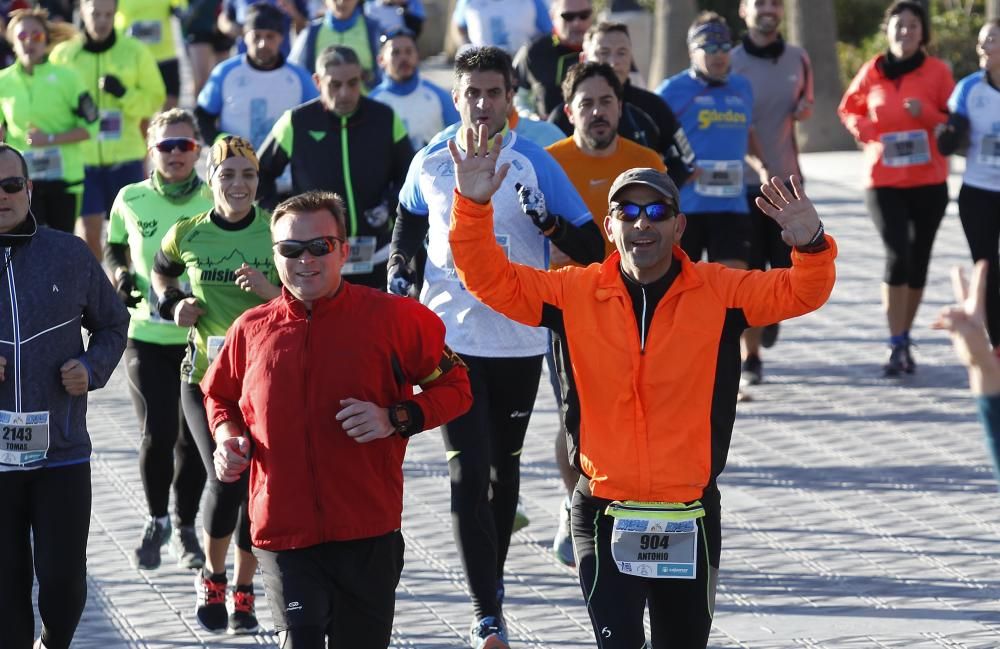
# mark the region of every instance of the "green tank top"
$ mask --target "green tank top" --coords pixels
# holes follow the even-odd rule
[[[183,202],[174,202],[157,191],[152,180],[128,185],[120,191],[112,207],[108,232],[108,243],[128,245],[133,267],[137,289],[142,297],[141,302],[130,311],[131,317],[128,334],[129,338],[145,342],[164,345],[178,345],[187,342],[188,331],[160,317],[155,307],[157,300],[151,286],[150,279],[155,256],[168,229],[181,219],[196,216],[212,209],[213,200],[210,188],[204,183]],[[183,287],[188,284],[187,273],[178,278]]]
[[[179,221],[169,228],[160,248],[169,261],[186,266],[192,292],[204,312],[189,332],[187,353],[181,368],[181,380],[190,383],[199,383],[220,349],[229,327],[243,312],[264,302],[255,293],[242,291],[235,283],[235,272],[244,262],[263,272],[273,284],[279,284],[273,261],[272,244],[269,228],[270,213],[257,206],[252,221],[240,230],[223,229],[213,221],[209,212]]]
[[[373,72],[374,64],[366,22],[359,17],[351,27],[342,33],[330,28],[325,21],[317,35],[316,50],[317,57],[326,48],[333,45],[344,46],[351,48],[357,54],[362,70],[369,74]]]

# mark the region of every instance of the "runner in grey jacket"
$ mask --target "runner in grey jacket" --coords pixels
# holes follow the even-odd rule
[[[31,592],[33,579],[37,576],[39,612],[43,627],[34,649],[66,649],[70,645],[86,601],[86,553],[91,507],[90,455],[91,443],[86,424],[87,392],[105,385],[124,351],[129,316],[96,259],[80,238],[39,226],[29,209],[31,188],[24,159],[16,149],[0,143],[0,491],[5,495],[0,519],[0,628],[4,629],[4,646],[27,647],[35,640]],[[85,350],[81,328],[91,334]]]

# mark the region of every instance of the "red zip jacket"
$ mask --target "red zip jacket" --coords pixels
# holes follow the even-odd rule
[[[348,437],[334,415],[341,410],[340,400],[352,397],[385,407],[411,399],[423,414],[423,430],[435,427],[465,412],[471,404],[471,392],[465,367],[447,362],[443,323],[435,314],[416,301],[345,282],[335,296],[314,302],[311,313],[284,289],[281,297],[244,312],[229,330],[222,351],[201,382],[211,430],[227,420],[247,428],[253,443],[249,503],[253,545],[273,552],[329,542],[374,537],[401,528],[403,475],[401,471],[407,440],[397,435],[361,444]],[[420,384],[423,391],[414,397],[413,386]]]
[[[937,125],[945,123],[948,117],[947,101],[955,85],[950,69],[939,59],[930,56],[916,69],[890,81],[882,72],[876,63],[885,55],[879,55],[864,64],[852,81],[838,108],[838,115],[845,126],[863,146],[866,162],[869,167],[868,187],[888,187],[903,188],[939,184],[947,181],[948,161],[938,150],[934,130]],[[929,162],[904,166],[887,166],[884,161],[882,137],[887,134],[919,130],[925,132],[931,158]],[[920,117],[913,117],[904,107],[904,101],[909,98],[920,100],[922,107]]]
[[[725,465],[733,426],[739,380],[739,335],[746,326],[759,326],[812,312],[826,301],[834,285],[836,246],[828,236],[829,249],[812,254],[792,251],[792,268],[765,272],[733,270],[714,263],[692,263],[678,246],[673,247],[674,263],[680,263],[680,272],[656,308],[643,347],[629,295],[620,274],[620,254],[616,251],[604,263],[545,272],[509,261],[493,236],[492,205],[479,205],[455,193],[449,241],[457,270],[468,290],[489,307],[527,326],[563,327],[580,401],[580,463],[595,497],[664,502],[689,502],[699,498]]]

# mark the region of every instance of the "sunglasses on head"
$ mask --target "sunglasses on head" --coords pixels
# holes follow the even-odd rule
[[[298,258],[307,250],[313,257],[319,257],[327,255],[333,252],[336,248],[338,242],[342,244],[345,242],[342,238],[330,236],[326,236],[304,241],[296,240],[285,240],[275,243],[273,247],[276,252],[283,257],[288,258]]]
[[[411,30],[403,27],[391,29],[382,34],[379,38],[379,43],[384,44],[391,40],[400,36],[406,36],[416,40],[416,34]]]
[[[676,214],[673,207],[662,201],[656,201],[643,205],[630,202],[622,202],[612,203],[612,215],[619,220],[627,222],[634,222],[644,213],[649,221],[654,222],[660,222],[668,220]]]
[[[592,10],[588,9],[574,12],[562,12],[560,16],[562,20],[568,23],[577,20],[585,21],[591,18],[592,14]]]
[[[23,177],[7,177],[9,178],[0,179],[0,189],[2,189],[5,194],[15,194],[24,190],[27,183],[27,179]]]
[[[194,139],[183,137],[176,137],[174,138],[165,138],[155,143],[152,147],[163,153],[169,153],[178,150],[184,153],[192,152],[197,148],[198,144]]]
[[[24,42],[29,42],[40,43],[45,41],[45,32],[33,32],[21,31],[16,36],[19,41]]]
[[[710,55],[720,52],[729,52],[732,48],[732,43],[707,43],[700,46],[700,47],[705,53]]]

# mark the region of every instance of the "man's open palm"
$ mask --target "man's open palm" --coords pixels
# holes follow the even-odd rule
[[[809,243],[819,230],[820,220],[814,205],[805,195],[799,178],[793,174],[789,178],[793,191],[788,190],[783,181],[777,177],[772,177],[770,183],[761,185],[763,196],[756,199],[756,205],[782,228],[781,237],[789,246],[803,246]]]
[[[448,146],[455,165],[456,186],[459,193],[463,196],[478,203],[487,204],[500,187],[510,167],[509,163],[503,165],[497,170],[497,163],[502,147],[502,135],[498,134],[491,144],[485,124],[479,126],[478,138],[471,127],[464,129],[465,147],[465,155],[461,152],[455,139],[449,139]],[[464,135],[460,131],[459,138]]]

